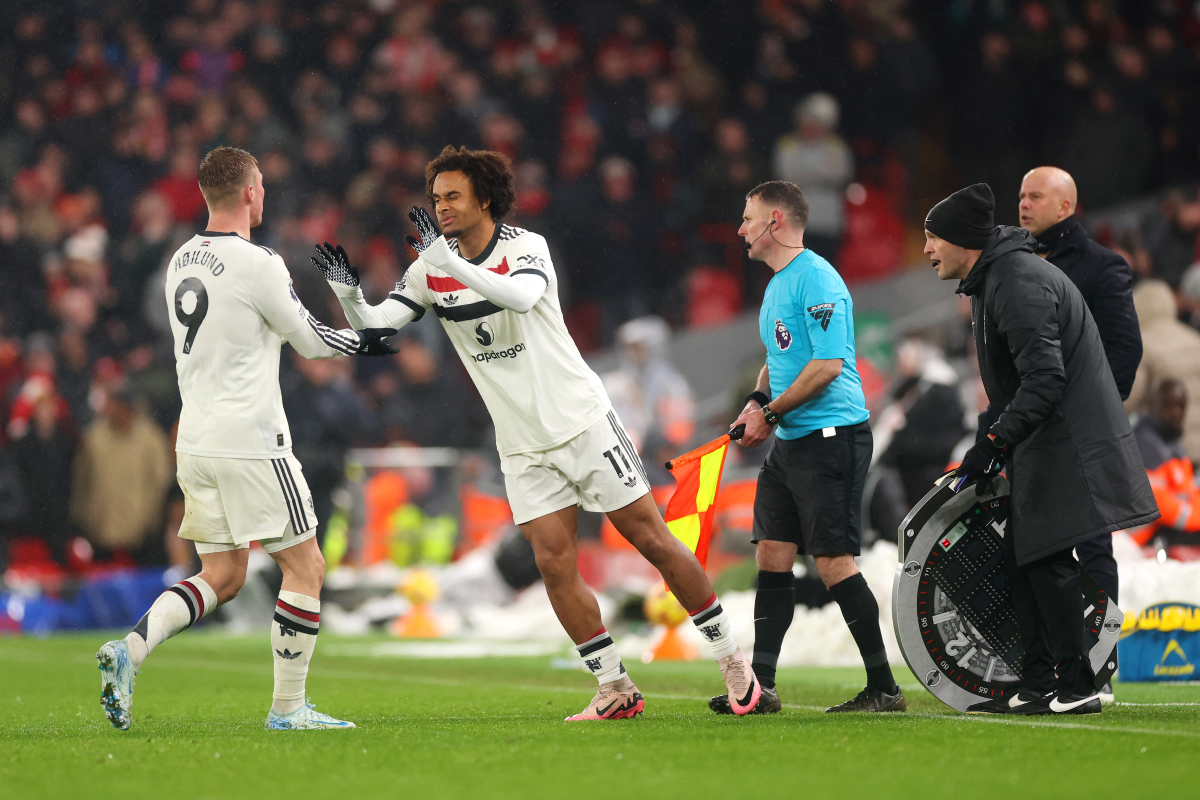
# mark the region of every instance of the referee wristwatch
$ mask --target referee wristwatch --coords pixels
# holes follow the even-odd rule
[[[780,415],[768,405],[764,405],[762,409],[764,420],[768,425],[776,425],[780,419]]]

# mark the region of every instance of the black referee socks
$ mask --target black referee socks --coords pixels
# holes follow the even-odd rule
[[[781,572],[759,571],[754,609],[755,641],[752,662],[754,672],[763,688],[774,689],[778,658],[784,637],[793,620],[795,607],[794,577],[791,571]]]
[[[879,611],[878,605],[862,573],[857,573],[828,588],[838,605],[859,649],[866,669],[868,687],[894,695],[898,689],[888,663],[887,656],[878,621]]]

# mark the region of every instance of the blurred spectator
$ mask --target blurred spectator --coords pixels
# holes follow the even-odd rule
[[[1178,320],[1175,296],[1168,285],[1158,280],[1144,280],[1135,286],[1133,294],[1143,341],[1143,355],[1131,393],[1125,404],[1127,410],[1132,413],[1142,410],[1151,400],[1154,389],[1164,380],[1175,380],[1183,384],[1189,396],[1200,396],[1200,333]],[[1192,460],[1200,459],[1200,413],[1193,407],[1186,416],[1183,429],[1183,449]]]
[[[1173,287],[1178,286],[1185,269],[1200,257],[1200,191],[1193,185],[1184,189],[1173,189],[1166,194],[1155,213],[1149,214],[1144,223],[1144,240],[1152,261],[1154,276],[1160,278]]]
[[[12,404],[6,431],[9,439],[18,440],[26,435],[30,421],[39,402],[48,397],[52,399],[58,422],[70,428],[71,412],[67,403],[55,390],[56,363],[53,339],[47,334],[40,332],[30,336],[26,342],[25,365],[25,378]]]
[[[310,488],[320,529],[317,533],[323,541],[327,522],[332,511],[331,493],[345,480],[345,452],[357,442],[366,437],[370,413],[347,374],[352,362],[345,359],[306,359],[293,352],[292,363],[294,370],[285,378],[282,388],[284,405],[292,437],[293,454],[304,466],[304,474]]]
[[[384,430],[384,442],[391,444],[402,442],[422,446],[475,448],[481,445],[480,429],[483,422],[478,398],[457,372],[441,363],[429,348],[416,338],[406,337],[397,342],[399,353],[393,357],[399,373],[381,373],[374,378],[372,388],[377,397],[379,421]]]
[[[968,433],[963,421],[965,412],[959,397],[958,376],[937,346],[919,339],[908,338],[899,345],[896,352],[896,381],[891,402],[881,413],[873,429],[879,456],[878,463],[896,470],[903,485],[907,508],[911,508],[929,491],[936,479],[946,471],[954,448]]]
[[[901,265],[904,236],[896,210],[925,208],[918,198],[945,194],[944,181],[989,180],[1000,197],[1035,159],[1075,167],[1099,239],[1110,233],[1139,279],[1153,277],[1179,288],[1179,310],[1200,320],[1200,291],[1183,274],[1197,260],[1200,225],[1200,11],[1186,3],[896,2],[687,3],[675,0],[588,4],[330,2],[304,10],[274,0],[194,0],[161,15],[138,13],[139,3],[108,4],[98,17],[54,2],[8,15],[0,130],[0,418],[31,431],[39,406],[53,391],[61,433],[86,430],[111,389],[127,379],[153,399],[153,413],[165,428],[176,404],[161,275],[174,244],[204,223],[195,174],[198,158],[218,143],[247,147],[259,160],[270,199],[255,241],[282,253],[309,308],[328,308],[328,292],[306,261],[314,241],[342,241],[363,270],[364,289],[374,302],[386,294],[413,255],[402,243],[408,207],[424,201],[424,164],[448,142],[495,148],[512,156],[518,179],[517,223],[547,235],[554,253],[567,320],[584,349],[611,343],[620,323],[653,311],[674,325],[727,319],[761,288],[735,268],[741,248],[721,245],[719,223],[737,221],[745,191],[773,172],[802,185],[813,208],[806,244],[866,282]],[[405,358],[332,381],[348,395],[374,398],[376,418],[353,435],[366,445],[396,439],[479,444],[486,422],[459,426],[436,392],[462,390],[459,369],[433,355],[433,372],[418,345]],[[1132,228],[1095,212],[1153,191],[1160,199]],[[426,350],[445,344],[432,319]],[[801,99],[810,107],[807,121],[789,119]],[[1163,352],[1163,364],[1179,370],[1187,359]],[[706,312],[696,297],[718,302],[720,314]]]
[[[14,124],[6,129],[0,137],[0,182],[5,186],[9,186],[18,172],[31,158],[43,142],[46,132],[46,115],[41,105],[35,100],[26,96],[18,101],[14,110]]]
[[[197,177],[200,157],[196,151],[181,147],[176,150],[170,160],[170,172],[151,187],[152,191],[160,196],[167,202],[176,223],[196,223],[207,210],[204,198],[200,191]]]
[[[1103,208],[1119,202],[1133,199],[1148,187],[1153,155],[1153,139],[1143,119],[1132,109],[1120,104],[1110,88],[1101,85],[1093,91],[1090,108],[1067,134],[1064,141],[1063,167],[1075,177],[1081,196],[1096,208]]]
[[[1161,516],[1158,520],[1131,532],[1137,542],[1143,545],[1149,544],[1158,533],[1200,533],[1200,490],[1194,480],[1193,463],[1185,454],[1181,443],[1188,402],[1188,392],[1183,383],[1167,378],[1160,382],[1153,391],[1148,412],[1139,422],[1134,431]]]
[[[952,142],[959,170],[968,181],[989,183],[998,198],[1014,197],[1018,194],[1019,177],[1027,167],[1033,136],[1029,123],[1031,111],[1027,84],[1012,58],[1012,42],[1004,32],[993,30],[984,34],[979,41],[977,68],[972,71],[956,66],[967,77],[956,79],[958,90],[949,102],[950,110],[957,120],[957,132]],[[1015,224],[1017,216],[1001,203],[995,220],[1000,224]],[[1079,179],[1082,194],[1083,181],[1076,170],[1067,168]]]
[[[847,145],[835,132],[840,112],[838,102],[828,93],[817,93],[808,96],[796,107],[794,115],[795,127],[793,132],[779,139],[774,152],[774,173],[776,178],[797,184],[802,189],[809,204],[809,221],[805,229],[804,244],[835,265],[844,225],[844,190],[853,177],[853,157]]]
[[[169,256],[173,245],[170,237],[175,212],[163,196],[152,190],[139,196],[134,203],[130,233],[117,245],[109,281],[117,296],[116,308],[131,321],[137,319],[146,293],[147,284]]]
[[[160,428],[137,408],[128,392],[118,391],[109,395],[103,413],[84,434],[74,463],[69,518],[85,532],[93,547],[101,551],[125,551],[137,564],[159,564],[163,562],[162,515],[168,486],[173,477],[167,438]]]
[[[24,335],[45,321],[45,284],[36,243],[24,238],[18,216],[10,206],[0,206],[0,263],[3,267],[0,271],[0,314],[4,315],[0,323],[0,329],[15,334]]]
[[[756,150],[751,149],[749,136],[744,124],[736,118],[725,118],[718,123],[716,129],[716,147],[706,156],[699,169],[697,181],[704,202],[701,220],[708,222],[717,222],[737,225],[744,210],[746,193],[768,178],[765,162]]]
[[[66,566],[67,544],[74,534],[70,521],[69,505],[65,500],[71,496],[71,475],[76,445],[60,415],[61,399],[51,392],[44,392],[33,403],[31,423],[27,432],[13,447],[14,458],[28,496],[28,508],[23,527],[28,534],[42,538],[50,547],[56,561]]]
[[[1178,295],[1178,300],[1185,319],[1192,328],[1200,330],[1200,261],[1197,261],[1186,270],[1181,278]]]
[[[678,451],[685,450],[694,430],[694,410],[690,386],[669,360],[670,330],[662,318],[650,316],[629,321],[619,327],[616,334],[620,357],[618,369],[600,376],[606,391],[634,444],[643,453],[648,446],[667,444]]]
[[[618,156],[609,156],[599,166],[600,179],[599,194],[586,218],[590,223],[585,234],[587,252],[593,254],[593,271],[585,284],[600,303],[604,338],[608,341],[619,325],[626,320],[643,315],[651,309],[651,290],[655,284],[655,222],[652,208],[638,188],[635,169],[629,161]]]

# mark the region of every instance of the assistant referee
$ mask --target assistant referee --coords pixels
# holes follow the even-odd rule
[[[855,358],[852,299],[841,277],[826,260],[802,245],[809,209],[802,190],[791,182],[773,181],[759,185],[748,194],[740,234],[746,241],[750,259],[765,262],[775,273],[767,287],[760,313],[760,334],[768,355],[755,389],[734,425],[746,424],[740,445],[751,448],[766,441],[773,429],[776,435],[758,479],[753,531],[758,569],[753,666],[764,691],[755,713],[774,713],[781,708],[774,681],[781,643],[792,621],[795,605],[793,566],[798,554],[812,555],[821,578],[839,606],[860,651],[867,674],[867,687],[852,699],[827,711],[903,711],[907,705],[890,669],[880,629],[878,604],[853,559],[860,553],[860,505],[872,451],[872,436]],[[716,696],[709,704],[717,713],[728,713],[728,700]]]

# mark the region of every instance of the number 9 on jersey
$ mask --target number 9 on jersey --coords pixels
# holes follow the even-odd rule
[[[206,290],[202,282],[197,277],[189,277],[180,282],[175,293],[175,314],[180,323],[188,327],[183,347],[183,354],[189,354],[199,328],[207,313],[208,307],[208,299]],[[194,302],[187,304],[193,307],[190,312],[185,309],[185,298],[189,293],[194,294]]]

